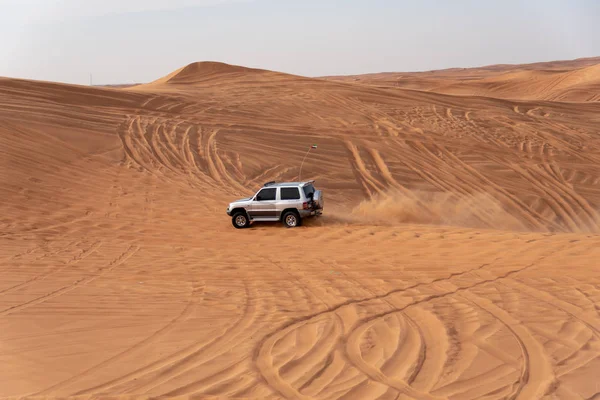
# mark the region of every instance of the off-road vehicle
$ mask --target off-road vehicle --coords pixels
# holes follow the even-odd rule
[[[273,221],[281,221],[285,226],[290,227],[300,226],[304,218],[322,215],[323,208],[323,197],[322,192],[314,187],[314,181],[298,182],[288,182],[278,183],[274,181],[265,183],[261,189],[252,197],[241,199],[230,203],[227,209],[227,215],[232,216],[232,223],[234,227],[240,229],[249,227],[252,222]]]

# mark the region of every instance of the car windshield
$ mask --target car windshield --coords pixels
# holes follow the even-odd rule
[[[313,195],[315,191],[315,190],[312,184],[309,184],[303,187],[304,194],[305,193],[306,198],[311,198]]]

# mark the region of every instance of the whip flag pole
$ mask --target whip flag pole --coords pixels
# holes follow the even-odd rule
[[[317,147],[316,143],[315,145],[314,143],[308,150],[305,155],[300,167],[299,175],[298,180],[301,181],[301,174],[303,165],[309,153],[312,149],[316,149]]]

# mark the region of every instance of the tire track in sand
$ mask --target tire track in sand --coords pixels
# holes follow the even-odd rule
[[[0,290],[0,295],[26,287],[35,282],[43,279],[61,270],[67,266],[86,258],[90,254],[90,251],[94,246],[101,242],[97,241],[89,248],[83,250],[79,256],[75,256],[73,259],[68,261],[65,266],[54,268],[44,273],[36,275],[20,283],[4,289]],[[32,260],[33,263],[59,254],[70,250],[74,245],[75,247],[81,242],[72,242],[64,247],[52,252],[47,252]],[[33,254],[35,251],[31,251],[26,254]],[[34,249],[34,250],[43,247],[41,246]]]
[[[411,289],[428,286],[432,284],[445,281],[449,282],[454,278],[463,278],[470,274],[475,281],[474,283],[466,284],[460,286],[456,285],[452,288],[448,288],[441,292],[425,296],[417,300],[412,300],[403,306],[356,321],[351,320],[343,324],[351,326],[361,326],[373,320],[377,320],[398,312],[402,312],[411,307],[437,299],[464,292],[474,288],[499,281],[530,269],[546,258],[553,256],[565,248],[560,248],[541,257],[526,266],[516,268],[487,279],[476,273],[490,264],[485,264],[467,271],[452,274],[446,277],[436,279],[426,283],[418,283],[402,289],[396,289],[384,294],[363,299],[350,300],[324,311],[292,321],[268,335],[258,344],[255,356],[255,362],[261,374],[273,389],[287,398],[303,399],[307,397],[283,380],[275,368],[270,368],[269,351],[276,343],[297,327],[305,324],[309,321],[319,318],[340,316],[344,320],[342,312],[350,306],[365,302],[370,302],[376,300],[384,300],[395,294],[401,293]],[[523,393],[537,393],[540,387],[538,382],[526,381],[516,394]],[[431,396],[431,393],[413,392],[412,389],[405,389],[413,395]],[[530,353],[538,355],[534,343]],[[344,344],[347,340],[348,334],[342,340]],[[523,331],[523,335],[529,334]],[[404,389],[403,385],[398,386]]]
[[[565,312],[582,323],[594,332],[596,336],[600,339],[600,319],[592,316],[578,307],[572,304],[559,299],[550,293],[526,284],[516,279],[506,280],[509,285],[527,294],[527,295],[551,305]]]
[[[256,317],[257,308],[255,303],[258,296],[256,289],[245,285],[246,305],[244,310],[239,319],[227,328],[225,333],[219,336],[210,338],[205,341],[195,343],[177,352],[153,362],[124,375],[93,387],[79,391],[74,395],[93,395],[100,394],[112,389],[120,392],[147,391],[184,373],[199,365],[203,364],[228,351],[234,344],[235,338],[245,333],[253,324]]]
[[[469,291],[465,291],[460,295],[490,314],[494,318],[501,321],[511,332],[518,342],[525,361],[517,387],[508,397],[508,399],[528,400],[541,398],[545,394],[547,390],[554,382],[555,378],[552,366],[543,346],[532,334],[522,322],[516,319],[506,311],[494,304],[491,300],[480,297]]]
[[[5,316],[32,306],[40,304],[69,292],[81,286],[89,284],[100,277],[104,274],[123,264],[138,251],[141,247],[132,245],[123,253],[103,268],[101,268],[97,274],[90,277],[80,279],[64,287],[22,304],[10,307],[0,312],[0,316]]]
[[[542,346],[520,322],[513,319],[507,312],[496,306],[488,300],[484,299],[477,305],[487,311],[502,322],[507,324],[516,338],[521,343],[523,354],[527,354],[527,362],[522,372],[518,387],[511,395],[510,399],[526,399],[537,398],[543,394],[553,381],[552,367],[549,363]],[[500,281],[534,267],[536,262],[523,267],[509,271],[489,279],[481,279],[477,282],[464,286],[457,286],[452,289],[448,289],[443,292],[426,296],[418,300],[412,301],[400,308],[371,316],[360,321],[361,326],[374,320],[378,320],[394,313],[405,312],[408,308],[434,300],[457,294],[466,295],[472,301],[479,301],[469,290],[488,284]],[[541,368],[537,370],[540,365],[536,364],[535,374],[531,372],[531,365],[530,361],[541,362]],[[430,393],[411,392],[403,392],[409,396],[422,395],[429,396]],[[558,252],[558,250],[554,253],[541,257],[538,262]]]
[[[375,178],[371,174],[366,167],[365,163],[360,155],[358,147],[350,141],[345,141],[346,146],[351,155],[351,165],[357,179],[362,186],[368,196],[372,198],[374,194],[385,195],[385,186]]]
[[[383,294],[359,299],[349,300],[335,306],[314,314],[291,321],[263,338],[256,348],[255,352],[254,361],[259,371],[268,384],[279,393],[288,398],[300,399],[307,398],[289,384],[282,379],[277,369],[273,367],[273,363],[270,352],[277,342],[281,340],[290,332],[310,321],[319,320],[324,317],[333,318],[341,318],[342,324],[351,326],[355,324],[349,316],[353,314],[348,308],[360,303],[378,300],[384,300],[393,294],[405,292],[409,290],[428,286],[432,284],[449,280],[456,277],[459,277],[476,272],[490,265],[488,262],[477,267],[464,272],[452,273],[445,277],[434,279],[428,282],[420,282],[400,289],[396,289]],[[320,373],[333,379],[328,371],[320,371]],[[332,364],[336,366],[339,364]],[[314,380],[318,379],[313,377]]]
[[[428,382],[423,382],[424,390],[418,389],[412,385],[419,374],[426,360],[427,346],[423,344],[427,341],[422,332],[419,332],[421,347],[416,359],[417,364],[411,376],[406,379],[399,377],[390,376],[384,373],[379,369],[364,360],[361,354],[360,345],[360,341],[367,331],[374,325],[382,320],[373,319],[353,330],[347,337],[345,345],[345,354],[348,360],[361,372],[366,375],[372,380],[381,383],[415,399],[424,400],[435,400],[444,399],[444,397],[436,396],[429,393],[434,382],[438,375],[433,374],[425,377]],[[443,367],[443,362],[437,363],[439,367]],[[415,328],[420,327],[416,323]],[[440,368],[435,369],[441,372]]]
[[[219,155],[216,138],[219,131],[219,129],[212,131],[208,137],[207,141],[205,154],[207,155],[208,165],[210,174],[217,182],[224,183],[228,183],[229,187],[233,187],[240,193],[246,193],[248,190],[230,175],[222,159]]]
[[[508,398],[515,399],[540,398],[554,381],[552,367],[542,345],[521,322],[513,319],[508,312],[495,305],[491,302],[480,298],[469,291],[465,291],[458,296],[465,299],[486,312],[508,329],[519,343],[524,361],[517,387]],[[430,392],[442,372],[445,362],[444,356],[448,348],[448,339],[440,341],[439,336],[439,331],[445,331],[444,325],[439,322],[439,326],[432,326],[428,321],[417,325],[430,327],[431,337],[428,344],[421,352],[427,352],[427,360],[431,360],[431,350],[442,343],[441,349],[437,348],[437,354],[442,357],[435,363],[436,367],[423,372],[416,370],[412,376],[425,377],[425,382],[413,382],[414,379],[404,380],[389,376],[363,360],[360,354],[359,340],[368,329],[391,314],[386,314],[382,319],[369,319],[367,323],[359,326],[349,335],[346,345],[346,354],[351,362],[373,380],[387,385],[413,398],[447,398],[442,393],[449,393],[444,389],[447,385],[436,390],[441,396],[431,395]],[[462,382],[452,383],[453,395],[477,388],[480,383],[476,378],[470,380],[470,386]],[[414,391],[417,385],[421,386],[421,391]],[[421,333],[421,342],[426,341]],[[535,370],[531,373],[533,364]],[[431,321],[431,318],[425,319]]]
[[[461,342],[460,337],[453,347],[459,350],[459,352],[448,356],[453,362],[438,381],[432,393],[453,398],[461,397],[474,398],[476,392],[479,397],[489,393],[498,394],[497,398],[508,396],[514,386],[514,382],[510,382],[510,376],[516,374],[520,375],[523,368],[523,356],[516,358],[502,348],[497,347],[488,342],[488,338],[499,333],[502,328],[511,333],[510,329],[498,319],[482,324],[477,310],[488,313],[459,294],[454,297],[454,301],[450,302],[463,318],[470,320],[472,327],[466,331]],[[481,371],[478,375],[471,374],[465,379],[463,375],[473,364],[481,352],[486,353],[503,362],[491,370]],[[518,342],[519,338],[513,337]]]
[[[174,329],[179,322],[184,321],[193,313],[196,302],[196,294],[201,291],[197,288],[193,288],[186,305],[178,315],[161,328],[153,333],[149,336],[130,347],[107,359],[69,378],[43,390],[34,394],[34,396],[49,396],[58,391],[86,377],[91,375],[98,370],[107,366],[121,361],[131,354],[140,349],[151,344]]]

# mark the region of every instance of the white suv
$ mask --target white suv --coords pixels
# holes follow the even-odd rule
[[[227,209],[227,215],[232,216],[232,223],[234,227],[240,229],[248,227],[253,221],[282,221],[286,227],[300,226],[304,218],[321,215],[323,210],[323,195],[321,191],[314,188],[314,181],[277,183],[273,181],[265,184],[254,196],[238,200],[230,203]]]

